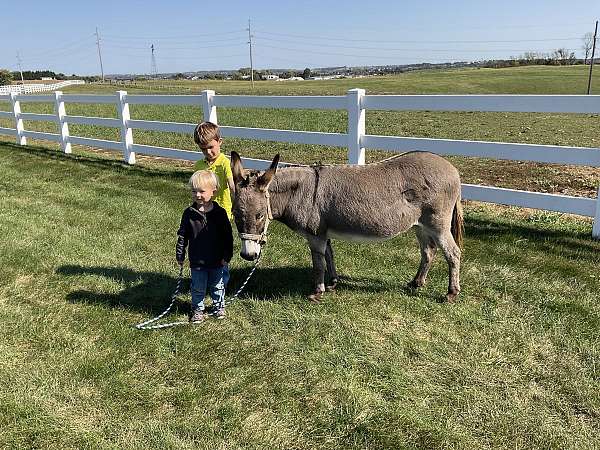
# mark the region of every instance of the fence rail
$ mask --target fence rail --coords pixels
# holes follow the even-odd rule
[[[5,94],[16,93],[23,94],[39,92],[52,91],[73,85],[81,85],[86,83],[82,80],[66,80],[57,83],[47,84],[28,84],[16,85],[0,86],[0,94]]]
[[[282,109],[340,109],[348,112],[348,133],[333,133],[222,126],[222,135],[227,137],[342,147],[348,148],[348,163],[353,164],[364,164],[366,147],[394,151],[422,150],[444,155],[454,155],[600,167],[600,149],[579,147],[390,136],[367,135],[365,131],[365,113],[367,109],[378,110],[477,111],[567,113],[600,114],[600,95],[366,95],[363,89],[352,89],[344,96],[265,96],[215,95],[214,91],[202,91],[201,95],[129,95],[124,91],[117,91],[116,95],[65,95],[58,90],[51,95],[27,95],[23,93],[0,93],[0,101],[12,102],[12,111],[0,113],[0,118],[15,120],[15,128],[0,128],[0,134],[15,136],[18,144],[25,145],[27,137],[59,142],[65,153],[71,153],[71,144],[98,147],[122,152],[125,161],[134,165],[136,153],[195,161],[204,157],[198,152],[133,143],[132,129],[138,129],[191,134],[196,124],[130,119],[129,104],[179,105],[193,105],[202,108],[203,119],[217,123],[217,107],[277,108]],[[600,187],[596,199],[523,191],[494,187],[463,184],[462,193],[464,199],[577,214],[594,218],[592,236],[600,239]],[[118,118],[104,118],[66,115],[65,103],[115,104]],[[68,124],[95,125],[120,128],[121,141],[113,141],[69,135]],[[55,114],[21,113],[20,102],[50,102],[55,104]],[[26,131],[23,120],[56,122],[59,128],[59,134]],[[271,161],[243,158],[244,163],[247,168],[266,168]]]

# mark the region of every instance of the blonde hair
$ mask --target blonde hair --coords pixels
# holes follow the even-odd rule
[[[215,173],[211,171],[205,170],[201,170],[194,172],[189,181],[189,185],[190,189],[195,189],[212,188],[215,190],[219,190],[219,182],[217,177]]]
[[[203,145],[207,145],[213,139],[219,141],[221,138],[219,126],[209,121],[200,123],[196,126],[193,134],[194,142],[199,146]]]

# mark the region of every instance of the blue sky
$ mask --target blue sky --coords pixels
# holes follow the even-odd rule
[[[25,3],[11,2],[2,5],[3,24],[0,28],[0,68],[17,69],[17,51],[24,71],[47,69],[68,74],[88,75],[101,73],[94,31],[98,27],[105,73],[149,73],[151,69],[151,45],[155,45],[155,57],[158,72],[229,69],[249,66],[248,34],[246,30],[250,18],[254,44],[254,67],[258,69],[401,64],[424,62],[467,61],[510,57],[529,51],[548,52],[563,46],[582,56],[582,36],[593,29],[595,20],[600,18],[600,0],[540,1],[400,1],[317,1],[309,0],[283,1],[113,1],[29,1]]]

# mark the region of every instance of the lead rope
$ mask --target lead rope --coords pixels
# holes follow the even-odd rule
[[[168,314],[176,300],[180,292],[183,276],[183,266],[181,266],[179,272],[176,287],[171,297],[171,301],[167,308],[159,315],[147,321],[135,325],[135,328],[139,330],[149,330],[166,328],[189,324],[189,321],[179,321],[155,325],[149,325],[159,320]],[[262,250],[254,264],[254,266],[241,286],[233,296],[228,299],[223,299],[222,303],[224,308],[226,303],[232,303],[239,295],[243,290],[256,269],[260,261],[262,254]]]
[[[239,289],[233,296],[228,299],[223,298],[221,307],[225,307],[226,302],[231,303],[236,300],[247,284],[249,280],[255,271],[259,263],[262,256],[262,251],[266,242],[268,227],[273,218],[271,208],[269,192],[267,188],[265,194],[267,205],[267,216],[262,234],[258,235],[239,233],[241,238],[255,240],[261,244],[261,250],[255,262],[253,267]],[[180,292],[183,275],[183,264],[180,268],[177,282],[175,290],[171,298],[171,302],[167,308],[161,314],[154,318],[135,325],[138,330],[147,330],[167,328],[188,324],[188,321],[180,321],[156,325],[150,325],[168,314]]]

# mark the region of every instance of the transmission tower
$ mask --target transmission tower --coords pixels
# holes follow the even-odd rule
[[[18,51],[16,56],[21,79],[21,83],[23,86],[24,82],[22,70],[22,61]]]
[[[151,48],[151,76],[152,78],[156,78],[157,76],[157,68],[155,56],[154,51],[154,45],[152,44],[150,48]]]

